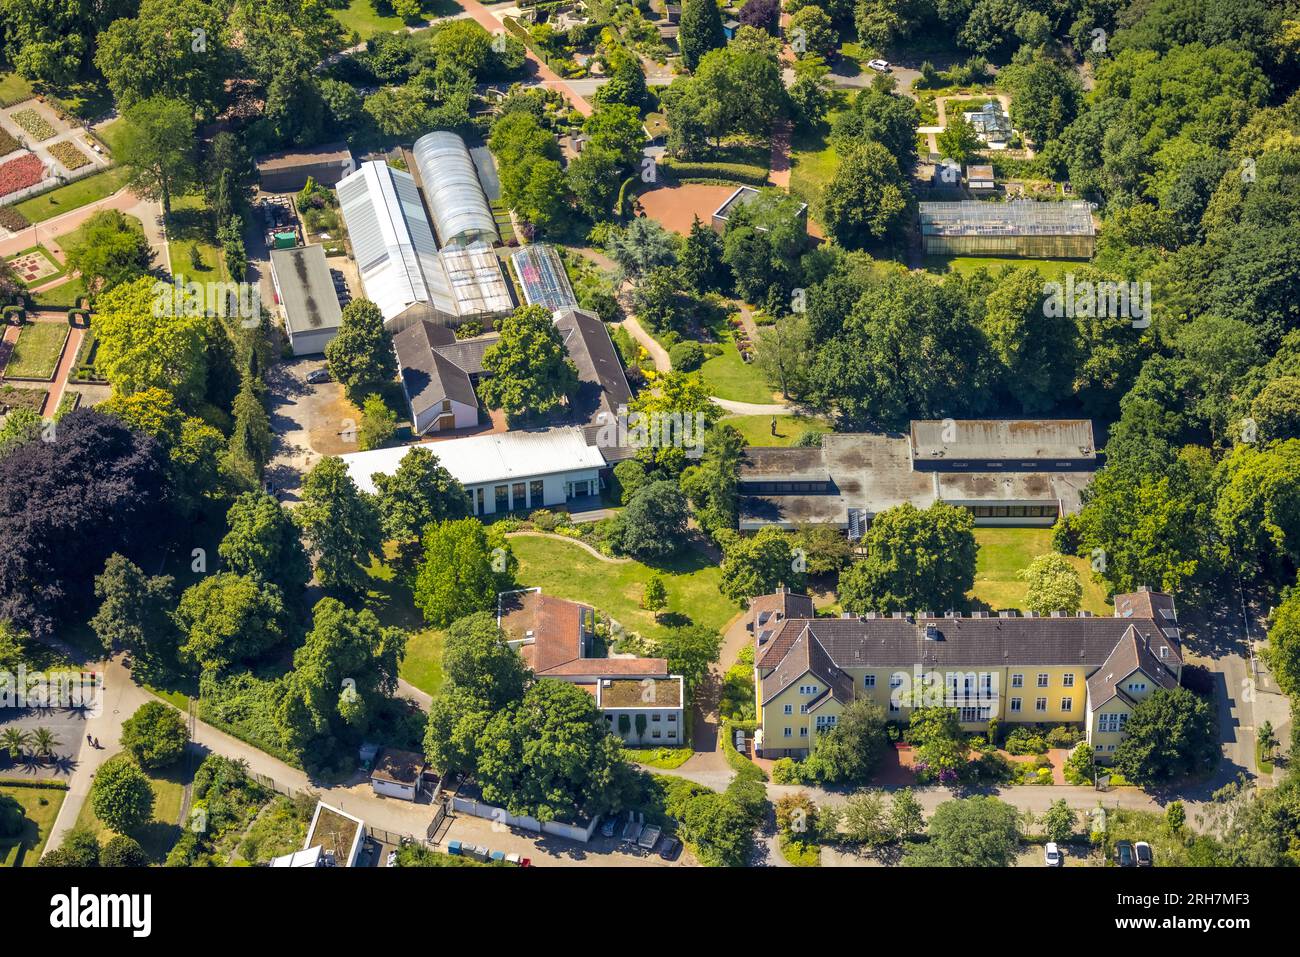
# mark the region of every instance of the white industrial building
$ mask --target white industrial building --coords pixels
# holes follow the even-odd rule
[[[450,317],[459,315],[413,176],[382,162],[370,161],[342,180],[337,187],[341,210],[367,298],[376,303],[387,322],[415,303],[426,303]]]
[[[513,431],[440,441],[424,445],[470,494],[474,514],[479,516],[557,506],[600,493],[600,471],[607,465],[599,448],[587,444],[581,428],[569,427],[535,431]],[[341,457],[359,488],[374,493],[373,474],[393,474],[412,445],[345,454]]]

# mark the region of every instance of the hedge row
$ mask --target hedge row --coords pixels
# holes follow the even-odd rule
[[[0,787],[25,787],[35,789],[60,790],[68,791],[68,784],[62,781],[21,778],[17,779],[9,778],[0,778]]]
[[[765,186],[768,181],[768,170],[752,164],[695,162],[674,160],[666,157],[659,160],[657,165],[662,171],[676,179],[705,179],[739,183],[758,187]]]

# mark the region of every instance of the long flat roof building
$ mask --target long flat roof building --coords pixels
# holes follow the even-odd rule
[[[1079,510],[1082,492],[1100,464],[1091,450],[1091,425],[1080,420],[951,420],[914,423],[911,434],[867,433],[826,434],[819,448],[748,447],[739,467],[740,529],[746,531],[773,524],[790,529],[801,524],[830,524],[847,531],[852,538],[859,537],[877,513],[906,502],[922,509],[940,500],[970,509],[977,525],[1051,526],[1059,516]],[[954,458],[932,454],[952,447]]]
[[[322,245],[270,250],[272,280],[277,300],[283,311],[285,329],[294,355],[323,353],[326,344],[337,334],[341,319],[341,308]]]
[[[599,448],[588,444],[582,430],[573,426],[534,431],[511,431],[444,440],[418,446],[408,446],[351,453],[341,456],[358,487],[367,492],[375,492],[374,473],[392,474],[412,447],[427,448],[469,492],[476,516],[564,505],[570,501],[600,494],[600,472],[607,464]]]

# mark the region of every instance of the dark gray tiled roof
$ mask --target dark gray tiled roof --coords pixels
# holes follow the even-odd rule
[[[1118,694],[1128,701],[1132,701],[1117,685],[1139,668],[1162,688],[1168,689],[1177,685],[1178,679],[1160,659],[1157,651],[1165,642],[1163,637],[1152,637],[1143,634],[1132,620],[1116,619],[1131,625],[1096,672],[1088,680],[1088,689],[1092,706],[1096,708]]]
[[[580,383],[577,394],[573,398],[573,410],[578,419],[594,425],[606,420],[598,418],[602,412],[610,416],[631,401],[631,392],[619,357],[604,323],[594,314],[580,309],[567,309],[556,312],[554,319],[555,325],[577,370]]]
[[[435,346],[435,351],[471,375],[479,375],[484,371],[483,357],[487,350],[499,342],[500,336],[496,331],[479,336],[460,340],[455,340],[445,345]]]
[[[831,695],[845,705],[853,700],[852,679],[838,668],[811,628],[811,622],[802,621],[803,626],[788,652],[774,671],[762,681],[762,695],[764,704],[807,673],[811,673],[830,689]]]
[[[393,342],[405,391],[415,417],[448,399],[472,406],[477,406],[477,399],[467,373],[435,351],[434,343],[443,339],[442,327],[430,322],[420,322],[394,336]]]

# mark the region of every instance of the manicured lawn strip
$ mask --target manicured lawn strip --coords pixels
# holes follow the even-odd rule
[[[625,629],[651,637],[661,636],[674,624],[690,621],[721,632],[741,609],[721,595],[718,590],[722,571],[692,549],[655,570],[639,562],[608,562],[597,559],[572,541],[558,537],[521,536],[510,538],[511,547],[519,562],[517,579],[521,587],[541,587],[546,594],[586,603],[621,623]],[[668,595],[668,608],[657,624],[652,613],[638,607],[645,584],[656,570],[663,575]]]
[[[61,283],[50,289],[31,295],[38,308],[72,308],[77,305],[79,301],[87,295],[87,291],[84,279],[78,276]],[[49,282],[58,277],[52,277],[42,281],[42,285]]]
[[[691,748],[643,747],[645,748],[625,748],[624,753],[626,759],[631,762],[663,770],[670,770],[678,768],[688,760],[694,753]]]
[[[828,112],[827,120],[819,130],[797,132],[792,139],[790,191],[808,203],[814,214],[819,210],[823,191],[834,175],[839,165],[839,156],[829,140],[829,134],[837,116],[843,109]]]
[[[129,174],[124,168],[113,168],[83,178],[67,185],[25,200],[15,206],[31,223],[38,223],[113,195],[125,185]]]
[[[25,829],[17,839],[9,839],[10,843],[0,843],[0,867],[35,866],[42,853],[52,827],[67,793],[65,789],[14,785],[0,785],[0,793],[14,798],[23,806],[26,819]]]
[[[1043,528],[975,528],[978,553],[975,585],[970,594],[973,599],[985,602],[993,610],[1022,609],[1027,585],[1015,576],[1037,556],[1051,552],[1051,530]],[[1113,615],[1113,606],[1107,602],[1105,587],[1093,581],[1091,568],[1087,559],[1066,556],[1079,575],[1083,586],[1082,609],[1097,615]]]
[[[358,33],[363,41],[379,33],[401,30],[409,24],[400,17],[392,14],[380,14],[377,9],[376,0],[351,0],[345,9],[336,9],[329,11],[341,24],[348,35],[354,32]],[[457,12],[461,8],[450,0],[425,0],[421,4],[421,21]]]
[[[224,281],[227,277],[223,258],[216,242],[215,225],[204,198],[197,193],[173,199],[169,235],[171,266],[173,274],[203,280]],[[197,249],[200,265],[195,266],[190,248]]]
[[[1053,260],[1017,258],[926,256],[925,267],[929,272],[942,273],[951,270],[965,276],[972,274],[981,268],[987,269],[991,274],[995,274],[1005,266],[1021,267],[1028,266],[1036,268],[1047,280],[1058,279],[1066,273],[1081,268],[1085,265],[1082,261],[1070,260]]]
[[[778,401],[753,363],[744,363],[734,342],[730,340],[725,340],[719,344],[723,350],[721,354],[704,362],[700,369],[701,375],[711,394],[728,400],[765,404]]]
[[[5,369],[5,377],[12,378],[48,379],[53,376],[71,328],[63,322],[40,322],[23,325]]]
[[[407,642],[405,658],[399,670],[399,676],[413,686],[432,695],[438,694],[443,683],[442,654],[445,632],[435,629],[427,629],[410,635]]]
[[[108,147],[110,152],[115,154],[120,145],[120,139],[126,125],[123,118],[119,117],[94,130],[95,135]]]
[[[832,425],[827,421],[818,417],[791,415],[776,415],[776,435],[771,430],[772,416],[764,415],[745,416],[735,415],[723,417],[718,424],[727,424],[738,430],[744,437],[748,445],[780,447],[793,445],[806,430],[818,429],[828,432],[834,431]]]
[[[182,833],[179,824],[184,788],[191,778],[183,761],[174,768],[152,773],[146,771],[155,796],[153,818],[130,833],[141,845],[150,863],[161,864]],[[88,796],[79,813],[75,826],[88,828],[99,835],[101,843],[105,843],[117,834],[98,819],[93,809],[91,800]]]

